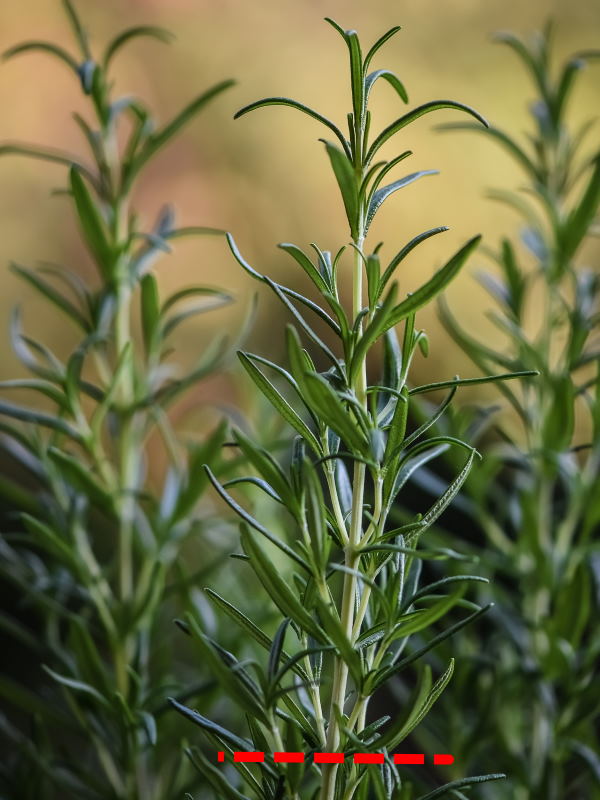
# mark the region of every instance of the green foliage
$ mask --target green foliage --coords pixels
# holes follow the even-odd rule
[[[328,20],[342,37],[349,51],[352,111],[348,116],[348,137],[334,122],[297,101],[275,96],[244,107],[236,117],[265,106],[285,105],[309,115],[332,131],[338,141],[324,145],[345,209],[353,248],[352,307],[347,311],[342,301],[347,278],[340,268],[344,247],[334,256],[315,247],[312,257],[293,244],[281,245],[314,284],[320,300],[316,303],[260,273],[244,260],[231,235],[227,238],[235,259],[251,277],[268,285],[295,320],[286,331],[287,364],[285,368],[261,356],[240,353],[241,362],[255,385],[291,428],[295,439],[288,458],[280,463],[239,433],[235,439],[255,472],[245,479],[260,489],[266,503],[285,505],[284,534],[268,529],[208,473],[219,493],[241,519],[242,570],[254,573],[283,621],[274,637],[262,630],[242,611],[211,590],[206,591],[216,607],[270,653],[262,659],[245,660],[222,648],[191,615],[186,626],[198,643],[203,660],[210,662],[230,702],[247,712],[247,744],[240,748],[238,736],[177,701],[173,706],[201,729],[210,745],[231,754],[236,749],[264,750],[268,756],[261,766],[235,762],[228,785],[199,750],[188,753],[211,784],[216,797],[342,800],[417,796],[419,790],[395,768],[389,750],[398,746],[429,712],[452,677],[454,661],[445,666],[435,684],[423,655],[490,608],[464,599],[468,583],[481,579],[470,575],[420,586],[421,560],[462,558],[450,549],[434,551],[420,548],[420,542],[461,488],[478,453],[456,437],[425,435],[448,404],[410,435],[405,429],[415,393],[431,391],[440,385],[410,386],[410,365],[418,348],[427,353],[425,334],[415,329],[415,312],[441,294],[478,243],[478,236],[466,244],[431,278],[405,298],[393,278],[397,267],[413,249],[444,228],[436,228],[412,238],[382,272],[379,251],[365,250],[366,230],[386,198],[426,173],[417,172],[383,187],[383,178],[410,153],[372,165],[373,155],[396,133],[427,112],[445,108],[457,109],[483,121],[474,110],[450,101],[430,102],[402,116],[370,142],[371,117],[366,103],[376,77],[385,77],[403,101],[407,99],[402,83],[387,71],[367,73],[372,57],[397,28],[385,34],[363,59],[358,36]],[[462,453],[460,469],[429,506],[400,528],[393,528],[388,517],[398,495],[414,471],[451,447]],[[366,716],[373,696],[397,673],[419,677],[420,689],[400,721],[369,723]],[[328,764],[275,765],[269,754],[280,750],[341,751],[349,755],[366,748],[386,754],[383,767]],[[424,786],[421,798],[460,795],[458,789],[503,776],[495,774],[458,780],[443,787]],[[384,353],[383,376],[369,383],[367,371],[381,342]],[[327,340],[316,332],[311,314],[327,326]],[[445,628],[434,637],[431,627],[441,621]],[[487,378],[511,379],[518,375],[510,373]],[[459,380],[441,382],[455,390]],[[395,330],[403,322],[402,342]]]
[[[597,336],[600,302],[599,272],[584,265],[586,239],[592,233],[600,202],[600,152],[586,153],[582,140],[590,124],[574,130],[566,113],[575,78],[590,59],[600,53],[575,54],[554,75],[550,62],[550,30],[527,44],[507,34],[499,38],[517,53],[539,94],[531,107],[535,128],[523,143],[492,127],[486,134],[505,147],[525,173],[526,183],[521,193],[494,190],[491,196],[511,206],[519,216],[521,243],[505,238],[493,258],[497,270],[479,277],[497,305],[491,316],[506,344],[495,348],[463,330],[444,304],[441,317],[452,335],[480,370],[534,368],[540,375],[517,386],[498,384],[510,409],[501,416],[495,408],[479,419],[466,412],[442,429],[458,437],[466,428],[492,431],[496,444],[489,451],[485,469],[473,472],[466,483],[463,507],[469,519],[453,534],[439,532],[439,543],[456,542],[467,531],[480,530],[480,538],[469,545],[495,580],[499,602],[487,621],[490,627],[464,634],[472,657],[457,663],[453,708],[445,707],[449,727],[431,734],[441,739],[451,729],[458,756],[469,764],[505,769],[511,782],[488,793],[490,798],[554,799],[600,797],[598,718],[600,711],[598,664],[600,659],[598,546],[600,459],[600,390]],[[530,312],[538,317],[532,334]]]
[[[2,719],[3,752],[0,776],[2,797],[142,799],[182,797],[192,770],[182,758],[165,697],[179,691],[169,637],[175,601],[189,600],[188,577],[180,557],[205,522],[197,504],[207,484],[199,465],[208,462],[221,475],[233,464],[220,456],[226,427],[221,424],[200,443],[179,442],[165,409],[224,361],[229,346],[222,340],[212,343],[187,375],[173,357],[168,337],[188,317],[230,302],[230,296],[214,287],[193,286],[162,299],[152,267],[177,236],[220,232],[201,228],[176,228],[171,208],[165,207],[151,232],[141,229],[130,203],[132,184],[158,150],[231,82],[222,83],[203,94],[163,127],[156,128],[141,101],[112,97],[110,69],[117,52],[135,37],[146,34],[166,41],[167,34],[156,28],[136,27],[116,37],[99,60],[92,58],[86,33],[70,1],[64,4],[80,50],[77,57],[47,42],[30,42],[10,49],[5,58],[39,49],[68,64],[92,102],[94,122],[75,117],[90,147],[93,167],[85,167],[73,156],[15,142],[0,147],[0,153],[37,157],[69,166],[67,195],[99,277],[89,286],[75,273],[52,265],[35,270],[15,265],[12,269],[59,313],[59,323],[72,322],[82,338],[65,360],[22,332],[17,312],[10,331],[17,356],[33,377],[2,383],[0,391],[28,390],[38,399],[31,407],[0,401],[2,448],[38,485],[30,495],[6,477],[0,483],[2,498],[21,514],[22,530],[6,532],[1,544],[1,574],[20,607],[34,612],[35,637],[22,619],[2,613],[2,631],[31,650],[31,664],[45,664],[46,675],[36,675],[33,687],[6,676],[0,686],[9,716]],[[209,571],[219,553],[203,548],[200,575]],[[165,475],[147,474],[150,460],[158,454],[165,461]],[[208,690],[208,685],[191,689],[190,698]],[[129,137],[121,149],[118,144],[121,131]],[[135,334],[139,311],[142,337]]]

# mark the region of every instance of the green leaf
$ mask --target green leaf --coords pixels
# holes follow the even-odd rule
[[[46,52],[56,57],[68,66],[77,75],[79,75],[79,65],[76,59],[71,56],[67,51],[51,42],[41,41],[30,41],[11,47],[3,53],[2,58],[6,60],[23,53],[34,51],[39,51]]]
[[[428,527],[436,521],[453,499],[460,489],[467,477],[472,466],[477,451],[473,447],[470,454],[462,468],[443,494],[430,508],[422,518],[423,526]],[[409,542],[411,537],[408,537]]]
[[[362,118],[364,107],[364,84],[362,54],[357,33],[353,30],[345,31],[334,21],[331,18],[325,17],[325,21],[329,23],[334,29],[338,31],[347,44],[350,57],[350,70],[353,108],[354,120],[359,125]]]
[[[414,387],[408,391],[410,395],[423,393],[431,391],[436,391],[441,389],[461,386],[466,385],[474,385],[499,381],[509,380],[526,377],[537,377],[540,373],[536,370],[523,370],[514,372],[493,375],[489,375],[476,378],[469,378],[461,379],[457,377],[451,380],[435,382]]]
[[[376,678],[373,680],[371,688],[373,692],[387,681],[389,678],[403,670],[412,663],[420,658],[443,641],[450,637],[493,607],[493,602],[480,608],[441,633],[437,635],[425,645],[412,653],[394,665],[387,667],[380,671]]]
[[[482,236],[476,236],[468,242],[428,281],[411,294],[395,308],[387,320],[386,329],[397,324],[431,301],[435,296],[442,292],[457,274],[467,259],[480,242]]]
[[[377,309],[373,315],[372,319],[365,329],[362,335],[355,346],[349,368],[349,378],[350,384],[354,380],[374,343],[388,330],[396,323],[390,321],[390,317],[395,315],[398,307],[394,308],[397,291],[397,285],[393,284],[384,301]]]
[[[452,131],[456,130],[465,131],[471,131],[484,134],[499,142],[514,158],[534,181],[538,182],[542,182],[544,178],[533,161],[521,147],[515,142],[513,138],[500,129],[493,127],[488,127],[484,130],[478,125],[471,123],[448,123],[437,127],[439,131]]]
[[[198,646],[211,674],[217,678],[228,698],[234,701],[248,713],[259,720],[264,724],[268,724],[268,719],[263,703],[264,699],[257,684],[251,679],[241,663],[230,653],[222,648],[203,633],[194,617],[188,614],[187,621],[194,633],[194,640]]]
[[[365,234],[368,229],[375,215],[380,207],[387,198],[395,192],[408,185],[425,176],[439,174],[439,170],[425,170],[410,174],[384,187],[375,191],[369,204],[366,221],[365,230]]]
[[[600,155],[595,158],[594,169],[579,203],[570,212],[566,221],[561,238],[562,258],[567,262],[572,259],[588,231],[597,213],[600,202]]]
[[[186,706],[174,698],[170,697],[168,701],[173,708],[204,731],[224,742],[234,749],[244,751],[252,750],[252,742],[246,739],[242,739],[227,729],[215,723],[203,716],[197,711]]]
[[[120,49],[132,39],[140,37],[150,37],[167,44],[171,42],[174,38],[173,34],[167,30],[158,26],[140,25],[125,30],[114,38],[105,51],[103,59],[103,66],[105,70],[109,68],[111,61]]]
[[[185,753],[198,771],[210,784],[217,793],[218,798],[226,798],[226,800],[251,800],[246,796],[233,787],[229,778],[196,748],[186,748]]]
[[[322,448],[316,437],[301,418],[274,386],[254,364],[248,354],[240,351],[238,355],[243,367],[260,390],[283,418],[311,447],[318,456],[322,455]]]
[[[79,171],[89,180],[92,185],[96,185],[95,177],[86,167],[81,164],[71,155],[58,150],[31,145],[18,142],[7,142],[0,146],[0,156],[5,155],[19,155],[65,165],[71,167],[76,166]]]
[[[446,670],[429,690],[431,681],[429,668],[427,664],[418,684],[418,690],[417,695],[409,706],[410,710],[406,719],[401,719],[385,731],[381,739],[377,741],[377,748],[386,747],[391,750],[397,747],[417,726],[429,712],[448,684],[454,672],[454,660],[452,657]]]
[[[330,293],[331,287],[311,261],[301,249],[295,245],[286,243],[282,243],[277,246],[291,255],[304,271],[319,290],[323,293]]]
[[[75,441],[80,441],[81,437],[78,431],[60,417],[55,417],[48,414],[24,407],[10,404],[5,402],[0,402],[0,415],[6,416],[39,426],[46,427],[67,436]]]
[[[401,30],[401,26],[394,26],[378,39],[368,52],[364,60],[363,68],[365,72],[368,70],[369,65],[373,58],[383,45],[396,34]]]
[[[140,297],[142,330],[144,343],[147,355],[152,353],[155,346],[155,338],[158,328],[160,317],[160,300],[157,280],[153,274],[149,273],[141,279],[141,293]]]
[[[414,248],[422,242],[439,233],[447,231],[448,227],[442,226],[423,232],[415,237],[402,248],[389,264],[381,278],[380,287],[380,291],[383,291],[398,265],[405,259]]]
[[[147,141],[133,161],[131,167],[133,175],[165,145],[214,98],[235,84],[234,80],[225,80],[214,86],[199,96],[189,104],[169,123],[159,130],[149,136]]]
[[[58,389],[49,381],[34,379],[15,379],[17,380],[0,381],[0,390],[9,389],[28,389],[36,391],[51,399],[62,411],[66,411],[68,406],[65,400],[64,393]]]
[[[167,337],[183,322],[193,316],[211,311],[223,307],[232,303],[234,298],[222,292],[212,292],[212,297],[208,298],[202,303],[195,304],[186,308],[180,312],[163,321],[162,328],[162,333],[163,339]]]
[[[63,0],[63,6],[70,23],[72,29],[81,48],[84,58],[91,59],[91,55],[89,47],[88,38],[87,34],[82,25],[73,3],[69,0]]]
[[[484,126],[488,127],[487,121],[476,111],[467,105],[454,101],[439,100],[441,101],[431,101],[416,108],[406,114],[384,129],[374,141],[369,149],[366,158],[366,164],[370,163],[374,155],[389,138],[402,129],[420,117],[435,110],[446,109],[454,109],[462,111],[474,117],[481,122]]]
[[[324,643],[323,635],[316,623],[289,586],[273,563],[268,557],[252,535],[247,524],[241,523],[241,539],[244,552],[250,557],[250,562],[262,585],[281,612],[308,633],[319,642]]]
[[[359,208],[356,176],[350,159],[341,151],[335,146],[325,140],[320,140],[324,143],[341,193],[352,238],[356,240],[358,236],[359,218]]]
[[[97,480],[88,465],[84,463],[79,459],[55,447],[50,447],[47,454],[56,464],[64,480],[71,484],[73,488],[81,492],[97,504],[97,506],[105,512],[110,512],[113,507],[113,501],[111,496]]]
[[[77,210],[80,225],[85,239],[96,261],[98,267],[105,280],[109,281],[115,278],[112,274],[115,256],[107,236],[104,220],[85,183],[79,172],[75,167],[71,167],[70,174],[70,180],[71,190]]]
[[[271,533],[238,504],[233,499],[222,487],[207,464],[203,466],[210,481],[221,497],[235,512],[246,523],[260,533],[290,558],[301,566],[305,571],[310,572],[309,568],[305,561],[291,548],[283,541]]]
[[[502,779],[506,779],[506,775],[501,773],[491,774],[481,776],[469,777],[456,780],[449,783],[424,795],[419,796],[416,800],[434,800],[456,790],[482,783]]]
[[[408,95],[404,86],[395,73],[386,69],[380,69],[368,75],[365,80],[365,103],[367,102],[371,90],[375,82],[380,78],[382,78],[388,82],[403,101],[404,103],[408,103]]]
[[[242,108],[234,114],[234,120],[258,108],[274,105],[283,105],[299,110],[327,126],[336,136],[339,140],[348,158],[352,158],[347,141],[340,130],[335,124],[325,117],[307,106],[288,98],[282,97],[270,97],[252,103]]]
[[[267,670],[268,678],[272,682],[278,671],[280,661],[282,653],[286,630],[290,622],[289,617],[283,620],[275,634],[270,650]]]
[[[103,696],[92,686],[82,681],[59,674],[45,665],[42,665],[43,670],[56,681],[70,690],[91,696],[100,704],[106,707],[109,705],[107,698]]]

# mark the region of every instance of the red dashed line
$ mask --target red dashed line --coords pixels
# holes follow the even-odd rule
[[[408,765],[413,765],[417,764],[421,765],[425,763],[425,758],[424,754],[396,754],[392,757],[395,764]]]
[[[384,764],[384,753],[356,753],[354,756],[354,764]]]
[[[234,751],[234,762],[260,763],[264,762],[264,752],[252,751]]]
[[[320,752],[316,752],[314,755],[314,763],[320,764],[343,763],[344,761],[344,753]]]
[[[304,753],[300,752],[274,752],[274,759],[275,763],[303,763],[305,758]]]
[[[263,763],[265,759],[265,752],[255,751],[233,751],[233,761],[237,763]],[[419,753],[393,754],[393,760],[395,764],[404,765],[425,765],[425,754]],[[301,752],[282,751],[273,753],[274,763],[305,763],[305,754]],[[313,758],[315,764],[325,764],[344,763],[345,754],[336,752],[315,752]],[[353,759],[353,764],[384,764],[384,753],[355,753]],[[440,754],[436,753],[433,757],[433,764],[437,766],[450,765],[454,763],[454,756],[450,754]],[[218,760],[221,764],[225,759],[225,751],[218,751]]]

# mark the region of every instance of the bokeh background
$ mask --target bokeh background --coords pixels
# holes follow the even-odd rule
[[[261,96],[285,94],[310,104],[343,124],[349,103],[345,46],[322,18],[330,14],[344,26],[357,28],[366,43],[396,23],[404,30],[388,44],[377,64],[396,70],[407,87],[412,105],[438,98],[452,98],[471,104],[501,128],[526,129],[530,124],[526,103],[533,93],[508,48],[491,43],[491,33],[502,28],[528,35],[551,17],[556,23],[555,56],[596,46],[600,38],[599,0],[370,0],[328,0],[216,0],[81,0],[78,5],[99,48],[121,28],[137,23],[165,25],[178,37],[172,46],[144,39],[121,52],[114,66],[119,91],[143,96],[163,122],[196,94],[223,78],[234,77],[240,82],[202,114],[156,159],[138,190],[137,205],[149,225],[165,201],[175,204],[181,223],[213,225],[233,231],[245,256],[261,271],[305,288],[292,260],[276,248],[276,242],[291,241],[305,247],[312,241],[334,252],[348,237],[336,188],[318,137],[324,134],[317,123],[289,109],[269,109],[233,122],[234,110]],[[436,168],[441,172],[395,195],[378,216],[371,235],[372,244],[385,239],[388,258],[418,232],[442,224],[452,230],[420,247],[405,263],[400,291],[410,291],[476,232],[482,232],[488,246],[495,246],[503,233],[514,234],[516,221],[510,211],[484,198],[486,187],[515,188],[522,178],[507,156],[490,142],[476,134],[435,132],[435,124],[461,118],[454,111],[426,117],[393,140],[394,154],[410,147],[414,152],[405,170]],[[28,330],[60,352],[71,342],[74,332],[59,324],[40,298],[7,271],[10,260],[33,266],[39,260],[59,262],[93,276],[66,198],[50,192],[65,185],[64,168],[22,158],[2,157],[0,161],[0,263],[2,287],[0,294],[0,379],[21,374],[7,341],[11,307],[22,304]],[[42,143],[81,154],[86,151],[71,112],[89,110],[72,75],[56,61],[37,54],[15,58],[0,67],[0,139]],[[256,287],[231,258],[223,240],[184,241],[162,263],[158,276],[166,291],[190,282],[216,284],[236,292],[237,305],[192,323],[176,342],[184,359],[195,359],[215,325],[236,329]],[[27,0],[0,4],[0,49],[27,39],[53,39],[67,45],[71,38],[58,0]],[[464,358],[441,330],[432,307],[418,319],[432,339],[431,356],[416,363],[416,378],[474,374]],[[497,335],[484,316],[489,301],[472,276],[487,260],[479,252],[446,295],[465,325]],[[283,312],[261,291],[253,344],[256,349],[280,347]],[[592,66],[579,82],[571,109],[574,121],[596,114],[600,99],[600,70]],[[375,91],[375,126],[383,126],[404,110],[386,83]],[[242,407],[250,400],[242,383],[232,377],[201,390]]]

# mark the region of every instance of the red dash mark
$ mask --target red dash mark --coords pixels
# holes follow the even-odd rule
[[[454,763],[454,756],[450,754],[434,754],[434,765],[450,765]]]
[[[264,752],[254,751],[234,751],[234,762],[256,763],[260,763],[264,762]]]
[[[274,763],[303,763],[305,758],[304,753],[300,752],[274,752]]]
[[[416,764],[424,764],[425,759],[424,754],[395,754],[393,758],[395,764],[401,764],[405,765]]]
[[[218,754],[218,762],[220,762],[220,763],[224,762],[224,751],[219,751]]]
[[[370,754],[372,753],[356,753],[354,756],[354,764],[384,764],[384,754],[380,753]]]
[[[320,764],[335,763],[344,763],[344,753],[318,752],[314,753],[314,763]]]

